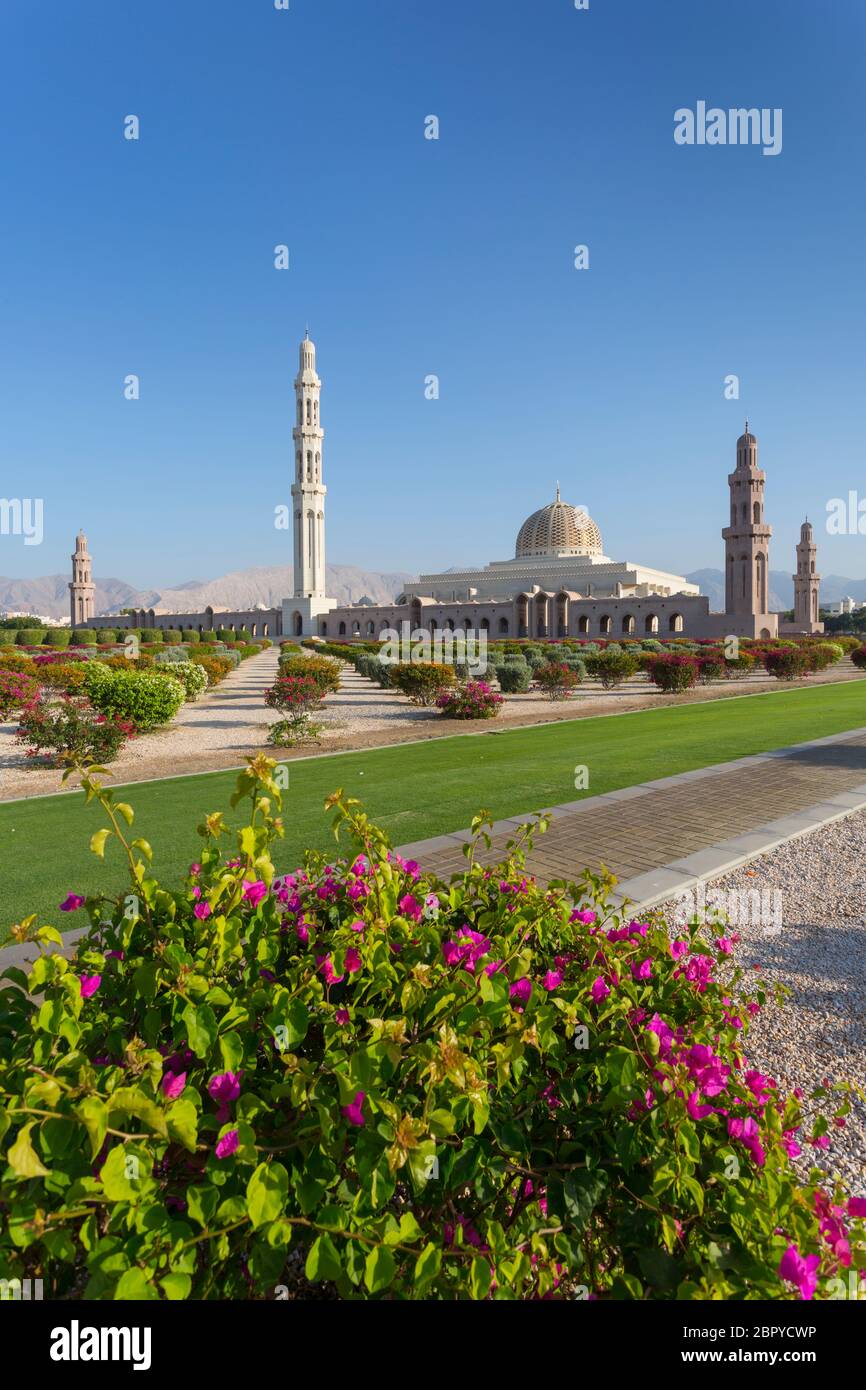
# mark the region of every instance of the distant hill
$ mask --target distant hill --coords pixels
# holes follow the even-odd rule
[[[292,566],[252,567],[209,581],[192,581],[164,590],[141,591],[118,579],[95,579],[97,615],[115,612],[124,607],[152,609],[158,612],[202,611],[205,607],[240,610],[262,604],[268,607],[277,606],[292,592],[294,582]],[[366,594],[374,603],[389,604],[415,576],[402,572],[373,572],[355,566],[326,565],[328,594],[343,604],[359,601]],[[68,576],[54,575],[28,580],[0,577],[0,609],[28,612],[59,619],[68,613]]]
[[[821,603],[829,603],[847,596],[860,600],[866,600],[866,580],[859,580],[833,575],[821,577],[820,588]],[[685,576],[690,582],[699,585],[702,594],[709,596],[711,611],[724,611],[724,572],[719,569],[708,568],[695,571]],[[769,574],[769,602],[771,611],[786,611],[792,608],[794,600],[792,575],[783,571],[771,570]]]

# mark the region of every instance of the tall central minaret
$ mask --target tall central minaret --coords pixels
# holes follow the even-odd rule
[[[325,535],[325,496],[327,490],[322,481],[322,457],[324,433],[320,421],[320,405],[321,381],[316,370],[316,349],[307,332],[300,345],[298,374],[295,380],[296,422],[293,430],[294,452],[294,481],[291,488],[293,520],[294,591],[293,600],[283,600],[284,630],[288,635],[321,635],[316,619],[334,608],[336,601],[326,598]]]
[[[88,551],[86,535],[81,531],[77,534],[75,550],[72,555],[72,580],[68,585],[70,596],[70,618],[72,629],[82,625],[95,614],[95,587],[92,580],[92,559]]]
[[[805,632],[823,631],[823,624],[819,620],[819,594],[820,576],[816,571],[816,548],[812,526],[807,517],[801,528],[800,540],[796,547],[797,561],[797,573],[793,576],[794,584],[794,623]]]
[[[726,544],[725,613],[746,619],[741,634],[759,636],[763,628],[773,636],[778,619],[768,620],[768,575],[769,543],[772,531],[765,521],[764,506],[765,473],[758,468],[758,448],[756,436],[749,432],[747,420],[745,432],[738,440],[736,469],[728,477],[730,493],[730,525],[721,531]],[[755,627],[754,633],[744,630]]]

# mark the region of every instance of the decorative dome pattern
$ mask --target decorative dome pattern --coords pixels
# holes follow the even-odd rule
[[[603,550],[601,532],[587,512],[560,500],[558,488],[556,500],[532,514],[522,525],[518,534],[515,554],[517,558],[571,554],[601,554]]]

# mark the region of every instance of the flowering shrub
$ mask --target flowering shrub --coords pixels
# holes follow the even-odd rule
[[[36,698],[38,691],[37,683],[31,676],[13,671],[0,669],[0,720],[6,720],[11,715],[29,704]]]
[[[534,674],[535,685],[549,700],[561,700],[568,699],[581,682],[581,672],[571,665],[559,662],[551,662],[535,669]]]
[[[436,704],[445,717],[459,719],[486,719],[496,717],[504,701],[502,695],[495,693],[487,682],[471,680],[451,691],[443,691],[436,697]]]
[[[743,677],[755,667],[755,657],[740,644],[737,657],[726,658],[723,663],[724,673],[728,678],[739,679]]]
[[[230,671],[235,667],[231,659],[223,655],[208,655],[195,652],[190,654],[190,659],[193,664],[200,666],[205,672],[209,686],[217,685],[226,678]]]
[[[312,676],[302,675],[280,676],[272,687],[263,692],[266,705],[283,713],[284,717],[270,728],[269,742],[281,746],[289,745],[317,732],[319,728],[310,726],[310,712],[321,704],[322,694],[318,683]]]
[[[27,744],[26,753],[28,757],[45,756],[51,765],[57,766],[86,759],[106,763],[114,760],[124,743],[135,731],[132,724],[116,716],[100,713],[86,697],[43,692],[40,697],[22,709],[15,739]]]
[[[208,675],[201,665],[187,660],[173,663],[170,669],[171,676],[180,682],[183,687],[186,701],[193,702],[208,686]]]
[[[762,652],[760,657],[768,673],[780,680],[791,681],[810,673],[808,658],[801,647],[767,649]]]
[[[40,657],[36,657],[35,662],[38,673],[38,682],[43,688],[72,693],[80,691],[85,681],[87,666],[85,662],[75,661],[60,661],[50,660],[45,665]]]
[[[725,678],[725,661],[722,652],[713,651],[704,655],[700,655],[695,658],[697,666],[697,673],[699,682],[705,685]]]
[[[12,933],[44,948],[28,972],[6,971],[0,1011],[0,1259],[5,1277],[44,1276],[54,1296],[120,1300],[265,1298],[290,1281],[297,1296],[323,1280],[343,1298],[522,1299],[590,1296],[605,1299],[826,1299],[838,1274],[866,1265],[865,1200],[834,1186],[801,1185],[790,1166],[801,1124],[799,1102],[744,1062],[748,1018],[763,1002],[730,973],[727,940],[705,940],[696,924],[672,942],[662,924],[632,918],[607,902],[611,879],[585,873],[577,883],[544,890],[527,877],[522,857],[535,832],[525,827],[495,870],[477,862],[488,822],[477,817],[464,871],[443,884],[397,856],[352,799],[329,797],[337,834],[349,833],[355,848],[336,864],[311,854],[302,870],[278,876],[271,853],[281,828],[273,762],[259,755],[240,778],[234,804],[251,803],[246,825],[231,833],[218,812],[204,819],[201,851],[180,891],[161,887],[147,842],[132,838],[133,811],[86,774],[85,788],[103,807],[109,824],[90,843],[97,855],[118,851],[130,866],[130,890],[115,901],[74,889],[61,906],[91,923],[69,960],[53,952],[60,935],[28,917]],[[827,1143],[824,1118],[802,1142]]]
[[[638,670],[638,658],[611,646],[601,652],[587,656],[586,672],[600,681],[604,689],[611,689],[631,678]]]
[[[697,680],[699,668],[695,659],[688,655],[664,654],[649,658],[647,665],[647,672],[651,681],[661,690],[666,693],[680,693],[694,686]]]
[[[861,669],[866,669],[866,645],[850,650],[850,658],[854,665]]]
[[[340,667],[338,662],[327,657],[313,656],[287,655],[279,659],[279,672],[281,676],[298,676],[312,679],[316,682],[321,698],[330,693],[336,693],[340,687]]]
[[[34,674],[36,670],[33,659],[22,652],[7,650],[0,652],[0,671],[12,671],[24,674]]]
[[[415,705],[428,706],[438,703],[438,696],[453,686],[457,680],[453,666],[442,663],[417,661],[391,664],[389,670],[391,686],[403,692]]]
[[[507,694],[514,693],[523,693],[529,690],[532,679],[532,674],[528,665],[508,662],[496,665],[496,674],[502,692]]]
[[[102,663],[95,662],[88,665],[84,687],[91,702],[100,711],[129,723],[138,731],[145,732],[170,721],[184,702],[184,685],[165,671],[112,671]]]

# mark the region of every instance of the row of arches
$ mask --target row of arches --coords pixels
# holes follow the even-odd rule
[[[305,399],[299,396],[298,403],[298,423],[299,427],[303,427],[305,422],[307,426],[318,426],[319,422],[319,402],[310,398]]]

